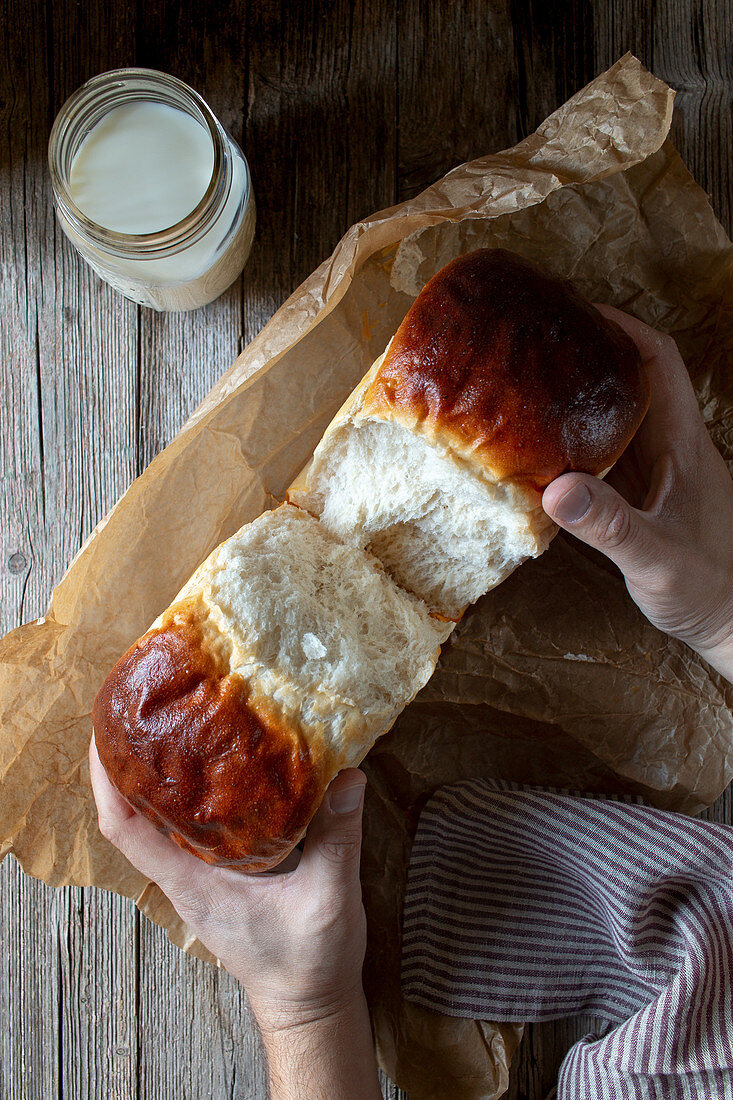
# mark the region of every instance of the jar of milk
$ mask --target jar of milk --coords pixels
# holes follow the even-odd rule
[[[214,300],[239,276],[249,253],[254,235],[255,206],[247,160],[201,97],[182,81],[156,70],[131,68],[111,71],[92,78],[68,99],[55,121],[49,141],[49,159],[58,221],[73,245],[102,279],[133,301],[162,311],[193,309]]]

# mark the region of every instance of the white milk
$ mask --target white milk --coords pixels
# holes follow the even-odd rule
[[[256,217],[248,166],[240,149],[192,90],[171,76],[147,70],[118,70],[92,79],[68,100],[53,127],[49,150],[59,224],[76,248],[100,277],[131,300],[163,311],[195,308],[216,299],[239,275],[251,248]],[[122,99],[89,127],[95,105],[111,95]],[[66,169],[63,153],[81,129],[82,136]],[[177,97],[190,111],[160,100]],[[212,191],[201,210],[197,209],[212,183]],[[64,186],[71,204],[65,201]]]
[[[148,234],[170,228],[191,213],[203,198],[211,180],[214,163],[214,149],[210,133],[186,112],[160,102],[136,101],[111,109],[83,140],[73,160],[70,175],[70,192],[76,206],[92,221],[106,229],[125,234]]]

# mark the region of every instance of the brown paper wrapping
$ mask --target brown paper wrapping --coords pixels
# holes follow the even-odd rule
[[[53,884],[92,884],[128,895],[184,949],[206,956],[157,888],[143,879],[98,834],[86,763],[92,697],[114,661],[160,612],[211,548],[281,495],[309,456],[327,422],[388,340],[423,283],[452,256],[482,245],[504,245],[570,277],[592,299],[610,301],[676,336],[690,368],[713,436],[729,462],[733,459],[733,380],[725,365],[733,360],[733,248],[667,138],[673,93],[628,55],[548,118],[537,132],[511,150],[461,165],[418,197],[352,226],[329,259],[295,292],[213,389],[177,437],[143,473],[91,536],[54,592],[47,616],[10,633],[0,644],[0,855],[13,851],[27,872]],[[502,1094],[520,1028],[439,1017],[402,1001],[399,986],[400,917],[407,859],[420,807],[437,785],[478,775],[601,791],[639,790],[656,804],[693,812],[716,798],[733,774],[731,696],[725,683],[683,645],[670,641],[647,624],[631,602],[615,569],[562,535],[542,558],[524,566],[469,613],[454,634],[431,681],[369,757],[363,877],[370,932],[365,978],[381,1065],[416,1100],[489,1100]]]

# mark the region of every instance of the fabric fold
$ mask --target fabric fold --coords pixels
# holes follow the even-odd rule
[[[471,780],[440,789],[423,809],[411,857],[404,913],[402,982],[407,999],[454,1017],[531,1022],[588,1013],[609,1021],[605,1034],[587,1037],[573,1048],[560,1069],[558,1100],[610,1097],[733,1097],[733,829],[619,799],[578,796],[486,780]]]

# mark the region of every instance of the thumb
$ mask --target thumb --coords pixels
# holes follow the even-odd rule
[[[542,500],[543,509],[560,527],[568,531],[588,545],[600,551],[618,566],[627,579],[632,578],[653,558],[653,534],[644,515],[632,506],[607,483],[589,475],[570,473],[558,478],[545,489]]]
[[[330,785],[320,807],[309,826],[303,857],[300,864],[301,872],[327,889],[335,887],[340,890],[359,882],[362,829],[362,814],[366,776],[357,769],[349,769],[339,773]]]

